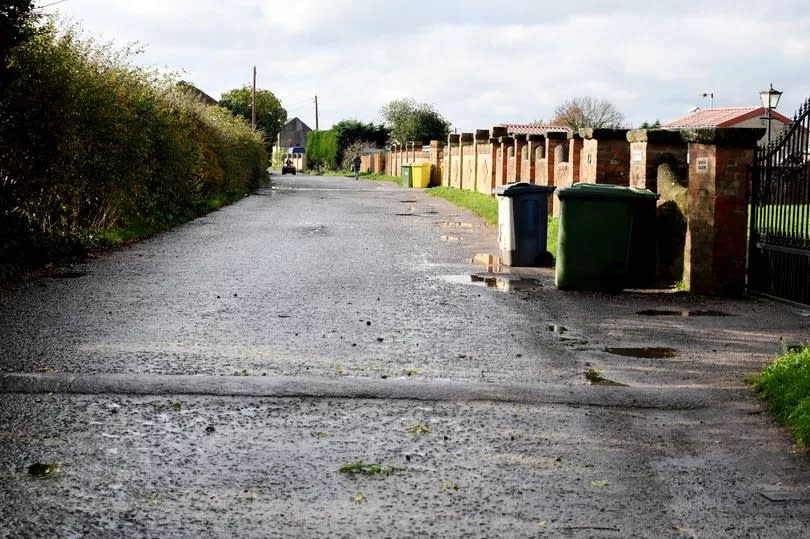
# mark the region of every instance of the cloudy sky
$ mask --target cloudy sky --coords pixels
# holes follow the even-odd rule
[[[186,72],[182,76],[213,96],[249,82],[253,64],[258,68],[258,87],[274,91],[291,116],[297,116],[314,128],[313,96],[318,95],[321,129],[345,118],[379,122],[379,107],[394,98],[409,97],[434,105],[461,132],[505,122],[527,122],[551,118],[555,106],[569,97],[587,95],[610,100],[624,113],[630,126],[657,119],[665,122],[686,114],[692,106],[709,106],[702,93],[714,92],[716,106],[756,105],[759,92],[771,83],[785,94],[777,110],[789,116],[810,93],[810,76],[805,72],[810,54],[810,9],[801,1],[580,0],[568,2],[539,0],[405,2],[354,0],[67,0],[43,10],[80,22],[87,33],[119,43],[141,42],[146,49],[136,62]],[[39,0],[40,6],[56,0]]]

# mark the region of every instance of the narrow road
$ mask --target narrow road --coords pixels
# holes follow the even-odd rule
[[[509,272],[486,262],[496,251],[496,231],[467,212],[426,194],[384,182],[301,176],[281,178],[240,202],[164,234],[0,292],[0,536],[242,536],[629,537],[800,537],[809,534],[810,476],[806,454],[793,450],[785,432],[772,424],[743,379],[771,355],[780,340],[798,340],[808,331],[808,316],[754,300],[727,301],[671,294],[565,294],[554,289],[551,270],[531,269]],[[664,357],[624,357],[606,352],[611,347],[668,349]],[[592,367],[627,386],[586,386],[583,371]],[[729,316],[643,316],[650,309],[719,313]],[[28,467],[36,462],[60,465],[53,477],[34,477]],[[339,470],[358,461],[382,466],[370,475]]]

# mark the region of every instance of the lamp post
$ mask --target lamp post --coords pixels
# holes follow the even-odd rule
[[[769,144],[771,140],[771,130],[772,112],[777,106],[782,93],[782,92],[774,89],[772,82],[769,89],[761,91],[760,95],[763,107],[767,109],[767,117],[765,118],[768,122],[767,127],[767,140]]]

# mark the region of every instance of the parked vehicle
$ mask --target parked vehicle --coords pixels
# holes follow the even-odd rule
[[[282,175],[289,173],[293,175],[296,175],[296,169],[294,165],[293,164],[291,159],[287,159],[286,163],[282,166]]]

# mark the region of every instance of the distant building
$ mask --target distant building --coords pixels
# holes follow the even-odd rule
[[[729,107],[700,109],[686,116],[661,126],[666,129],[726,128],[730,127],[747,128],[768,128],[767,108],[760,107]],[[771,139],[777,137],[790,122],[790,119],[772,109],[771,114]],[[767,142],[767,133],[758,143],[763,144]]]
[[[285,124],[281,129],[278,135],[276,148],[285,149],[296,147],[306,147],[308,133],[312,130],[303,122],[298,117],[294,117]]]

